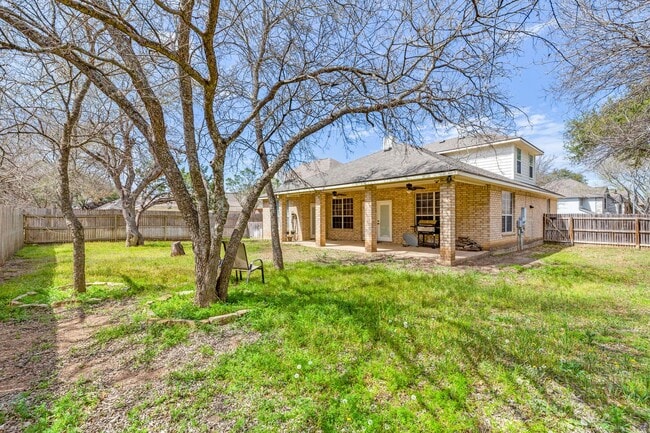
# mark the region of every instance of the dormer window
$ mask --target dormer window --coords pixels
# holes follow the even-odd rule
[[[529,155],[529,177],[532,179],[534,176],[534,157],[533,155]]]
[[[516,151],[517,158],[516,161],[516,172],[517,174],[521,174],[522,172],[522,153],[521,149],[517,148]]]

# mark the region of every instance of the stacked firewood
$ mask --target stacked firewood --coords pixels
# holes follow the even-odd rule
[[[456,241],[456,250],[477,251],[481,251],[482,247],[475,241],[468,237],[459,237]]]

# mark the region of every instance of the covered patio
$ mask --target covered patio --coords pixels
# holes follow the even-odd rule
[[[324,245],[319,245],[314,241],[300,241],[290,242],[290,244],[323,249],[328,249],[361,253],[390,256],[400,258],[430,259],[436,262],[444,263],[440,257],[440,248],[420,247],[402,246],[401,244],[384,242],[377,243],[377,248],[375,252],[367,252],[365,242],[361,241],[332,241],[328,240]],[[481,256],[489,254],[489,251],[469,251],[457,250],[455,253],[455,265]]]

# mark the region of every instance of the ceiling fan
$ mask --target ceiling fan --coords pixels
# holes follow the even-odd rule
[[[425,189],[424,187],[420,186],[415,186],[412,184],[411,183],[407,183],[406,186],[407,192],[410,193],[413,191],[420,189]]]
[[[346,196],[346,194],[340,193],[336,192],[338,191],[333,191],[332,194],[333,197],[337,197]]]

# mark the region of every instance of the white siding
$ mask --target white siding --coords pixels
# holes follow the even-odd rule
[[[534,164],[533,176],[532,179],[529,175],[529,157],[531,154],[521,147],[521,174],[517,173],[516,169],[517,159],[517,147],[515,146],[513,150],[514,154],[513,155],[514,160],[513,171],[515,180],[531,184],[535,184],[536,174],[536,159],[533,154]]]
[[[602,198],[565,198],[561,199],[558,199],[557,212],[559,214],[567,214],[590,213],[600,214],[603,213],[603,202]]]
[[[459,160],[463,162],[477,167],[512,179],[514,178],[515,162],[514,146],[511,144],[505,144],[471,149],[464,149],[452,152],[444,152],[445,156],[451,157]]]

